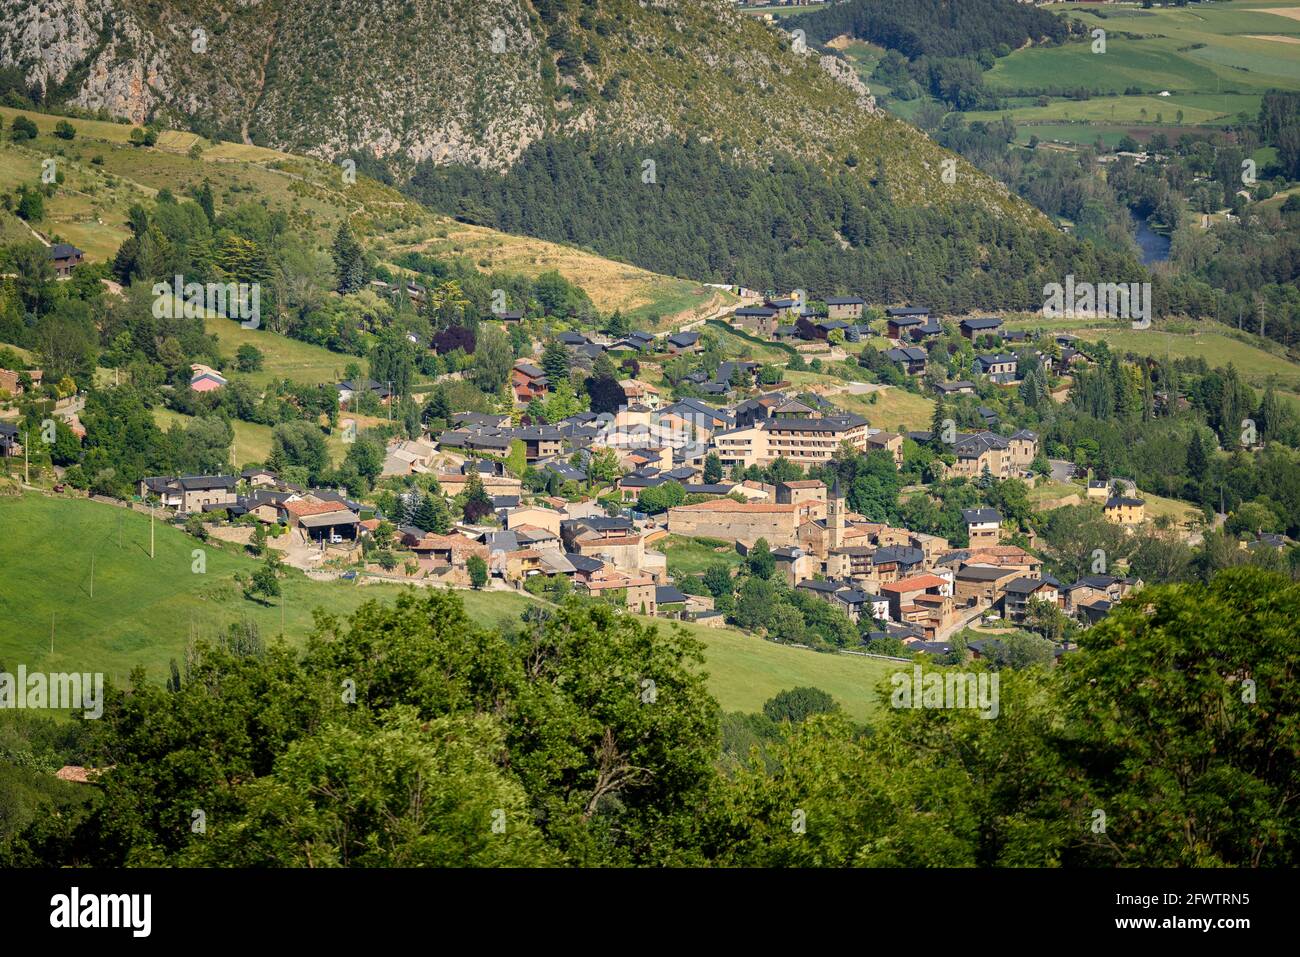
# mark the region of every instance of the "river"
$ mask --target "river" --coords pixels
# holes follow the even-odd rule
[[[1144,265],[1166,261],[1169,256],[1171,242],[1169,238],[1154,231],[1146,220],[1130,212],[1136,231],[1135,238],[1141,253],[1141,258]]]

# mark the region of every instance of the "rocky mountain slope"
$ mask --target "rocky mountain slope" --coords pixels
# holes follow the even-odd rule
[[[355,151],[373,155],[402,178],[421,160],[506,171],[538,140],[587,135],[634,143],[691,136],[719,146],[738,162],[760,167],[783,153],[840,171],[847,160],[863,177],[886,171],[895,201],[907,204],[970,202],[1030,224],[1039,217],[995,182],[959,161],[959,188],[945,182],[940,171],[947,154],[913,128],[876,110],[869,93],[839,61],[808,49],[800,39],[735,11],[725,0],[158,0],[0,0],[0,65],[16,65],[53,100],[111,114],[333,159]]]

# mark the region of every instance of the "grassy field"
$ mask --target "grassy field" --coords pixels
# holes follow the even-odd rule
[[[46,218],[36,226],[44,232],[80,246],[92,260],[110,259],[129,232],[125,225],[130,204],[147,201],[164,187],[181,196],[207,179],[215,185],[218,211],[243,203],[259,203],[288,216],[293,231],[312,238],[323,253],[342,218],[348,214],[361,237],[383,257],[412,248],[467,258],[483,270],[509,269],[533,276],[553,269],[584,288],[602,311],[618,308],[638,319],[654,316],[689,318],[734,300],[728,294],[691,281],[652,273],[575,248],[462,224],[425,209],[393,189],[362,177],[346,185],[337,168],[324,162],[251,145],[228,143],[213,144],[188,132],[164,131],[153,149],[129,144],[130,125],[70,118],[78,134],[71,142],[53,137],[52,130],[62,117],[0,106],[0,118],[7,128],[19,112],[36,123],[41,135],[26,143],[0,142],[0,190],[39,181],[42,160],[53,158],[66,179],[55,197],[46,202]],[[196,144],[200,155],[189,155]]]
[[[155,558],[149,559],[150,517],[83,499],[55,500],[31,494],[0,500],[0,559],[7,584],[0,596],[0,658],[11,671],[18,663],[45,670],[98,670],[123,679],[135,665],[144,665],[151,677],[162,678],[170,658],[181,659],[191,632],[210,637],[233,622],[254,621],[266,639],[280,632],[281,609],[246,600],[232,578],[236,571],[250,572],[257,562],[233,551],[206,545],[206,573],[192,573],[192,550],[201,546],[195,539],[158,521],[155,528]],[[388,587],[316,582],[294,572],[283,583],[285,633],[301,639],[311,628],[314,608],[347,615],[364,600],[394,593]],[[95,566],[93,598],[90,589],[92,556]]]
[[[868,395],[851,395],[847,393],[840,393],[830,397],[831,401],[849,411],[855,412],[867,418],[873,427],[891,431],[901,428],[905,431],[930,429],[935,402],[932,398],[918,395],[894,386],[887,386]]]
[[[1081,501],[1087,501],[1084,488],[1076,484],[1050,481],[1038,485],[1029,490],[1028,498],[1036,510],[1045,511],[1059,507],[1074,495]],[[1146,503],[1146,514],[1148,518],[1154,518],[1164,515],[1168,516],[1177,523],[1186,523],[1198,515],[1198,510],[1184,502],[1140,491],[1139,495]]]
[[[732,358],[784,365],[793,357],[794,349],[781,343],[761,341],[762,337],[756,336],[743,329],[735,329],[720,319],[706,322],[702,330],[717,337],[728,356]]]
[[[1244,380],[1260,388],[1272,379],[1292,391],[1300,391],[1300,365],[1287,359],[1281,348],[1265,340],[1243,341],[1235,330],[1217,323],[1209,322],[1163,329],[1156,325],[1149,329],[1135,330],[1128,327],[1117,328],[1114,322],[1081,322],[1077,320],[1047,320],[1041,317],[1007,321],[1008,328],[1045,328],[1060,332],[1068,332],[1088,340],[1106,341],[1113,350],[1155,357],[1180,357],[1204,359],[1211,367],[1224,367],[1232,363]]]
[[[711,565],[720,563],[733,567],[739,565],[744,561],[731,543],[724,543],[720,546],[714,547],[700,540],[673,535],[660,541],[655,547],[666,555],[668,573],[675,578],[684,575],[697,575],[703,573]]]
[[[966,113],[968,121],[991,120],[1008,114],[1017,125],[1017,142],[1026,143],[1034,135],[1041,141],[1090,146],[1099,139],[1111,149],[1126,135],[1142,141],[1161,131],[1173,142],[1187,129],[1225,126],[1241,115],[1256,116],[1265,89],[1300,89],[1300,23],[1286,2],[1241,0],[1228,3],[1204,3],[1147,10],[1091,4],[1056,4],[1051,6],[1086,25],[1090,37],[1058,47],[1027,47],[999,60],[984,77],[991,90],[1011,94],[1006,110]],[[1084,100],[1053,96],[1043,105],[1035,94],[1064,88],[1089,90],[1094,96]],[[1091,30],[1105,30],[1105,52],[1094,52]],[[1123,95],[1130,87],[1143,91],[1137,95]]]
[[[180,660],[192,631],[206,637],[246,619],[257,623],[265,639],[280,633],[281,609],[247,601],[233,581],[235,571],[249,572],[257,563],[239,552],[206,545],[206,573],[192,572],[194,539],[167,524],[155,523],[155,559],[149,559],[149,517],[84,499],[57,499],[30,494],[0,500],[0,562],[6,586],[0,590],[0,664],[11,671],[22,663],[30,669],[100,671],[122,680],[138,664],[154,679],[163,679],[170,659]],[[778,690],[812,684],[832,694],[859,721],[874,708],[874,684],[886,670],[883,663],[851,656],[825,655],[772,643],[733,630],[687,625],[686,629],[705,643],[710,686],[725,710],[755,710]],[[367,599],[392,599],[399,586],[316,582],[294,572],[284,582],[284,630],[291,643],[301,643],[312,627],[314,608],[345,616]],[[469,615],[486,627],[519,614],[532,599],[508,593],[460,591]],[[94,560],[94,596],[90,592],[91,556]],[[54,651],[50,650],[51,623],[54,630]]]
[[[1300,56],[1292,43],[1259,37],[1300,37],[1300,21],[1268,10],[1295,9],[1286,3],[1255,0],[1142,10],[1127,8],[1098,10],[1095,4],[1060,4],[1050,7],[1078,19],[1091,30],[1099,27],[1107,32],[1105,53],[1092,53],[1092,38],[1056,48],[1026,48],[1000,60],[985,77],[990,86],[1010,91],[1051,87],[1081,87],[1104,93],[1121,93],[1131,85],[1153,92],[1216,94],[1259,92],[1271,88],[1296,89],[1300,84]]]
[[[605,311],[620,309],[634,321],[675,319],[679,321],[707,313],[736,299],[730,294],[694,282],[653,273],[639,267],[603,258],[585,250],[530,237],[516,236],[473,225],[446,220],[430,236],[427,231],[409,230],[395,237],[388,249],[390,256],[410,249],[440,256],[466,256],[480,269],[518,272],[533,276],[553,269],[585,289],[598,309]]]
[[[256,372],[243,374],[254,384],[260,387],[273,379],[288,378],[300,384],[316,384],[336,382],[340,380],[347,365],[354,362],[359,364],[364,372],[367,362],[361,358],[333,352],[324,348],[282,336],[265,329],[245,329],[239,322],[223,317],[213,317],[205,320],[205,328],[208,334],[216,335],[222,354],[233,357],[240,344],[252,344],[264,353],[263,368]]]
[[[705,643],[710,690],[725,710],[759,712],[763,703],[779,691],[799,686],[817,687],[831,694],[854,719],[863,721],[881,707],[876,684],[906,664],[848,655],[825,654],[784,646],[730,629],[716,629],[684,623],[685,630]]]
[[[232,428],[234,432],[234,451],[236,460],[242,468],[244,463],[257,462],[265,462],[271,450],[271,427],[237,420],[232,420]],[[166,431],[175,423],[185,428],[194,417],[160,407],[153,410],[154,419],[158,427]]]
[[[265,463],[270,453],[272,444],[272,430],[270,426],[236,420],[231,421],[234,434],[234,450],[236,461],[241,469],[251,463]],[[174,423],[185,427],[194,417],[165,408],[155,408],[154,418],[159,427],[165,431]],[[347,451],[347,446],[342,442],[342,430],[336,430],[325,438],[332,464],[336,466],[342,461]],[[358,421],[359,428],[364,427],[364,423]]]

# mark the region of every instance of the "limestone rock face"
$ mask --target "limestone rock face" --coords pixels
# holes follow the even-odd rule
[[[839,172],[856,155],[861,176],[884,166],[895,202],[923,204],[947,201],[936,170],[948,155],[922,133],[877,109],[869,90],[846,61],[808,48],[802,39],[736,10],[729,0],[418,0],[0,0],[0,66],[16,67],[52,101],[139,123],[152,122],[226,140],[250,142],[334,161],[344,154],[369,151],[402,179],[422,160],[506,171],[540,139],[583,136],[635,144],[690,137],[721,145],[734,160],[765,168],[780,156],[796,156]],[[964,195],[1024,219],[1032,214],[986,176],[966,167]]]

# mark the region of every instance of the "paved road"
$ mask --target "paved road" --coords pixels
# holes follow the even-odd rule
[[[1068,482],[1072,479],[1075,469],[1074,463],[1064,460],[1048,459],[1051,470],[1050,476],[1054,481],[1061,482]]]

